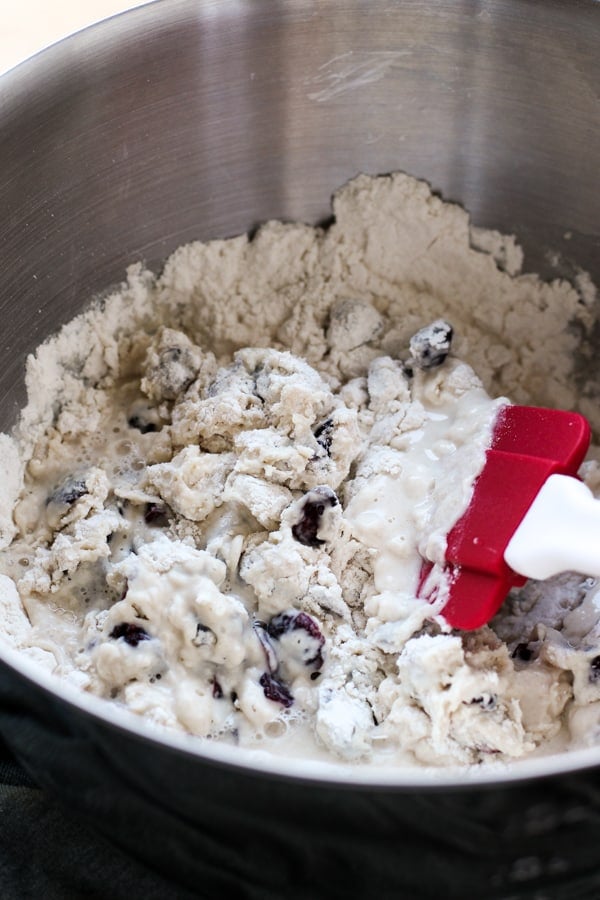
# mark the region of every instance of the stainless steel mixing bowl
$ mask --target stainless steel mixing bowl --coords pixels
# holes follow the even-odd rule
[[[123,278],[126,265],[140,258],[156,270],[175,247],[191,239],[234,235],[268,219],[327,221],[331,191],[359,172],[380,173],[400,169],[425,178],[446,198],[464,203],[476,224],[516,233],[526,249],[526,266],[545,275],[573,277],[582,267],[600,282],[600,194],[595,180],[600,151],[599,59],[600,7],[595,0],[214,0],[162,0],[77,34],[0,79],[0,210],[2,354],[0,361],[0,428],[10,429],[23,398],[24,357],[95,295]],[[204,896],[288,897],[599,897],[596,847],[600,845],[600,748],[546,760],[528,760],[492,777],[448,772],[329,771],[284,760],[267,766],[232,748],[195,749],[176,739],[159,738],[88,697],[53,685],[27,661],[3,648],[0,672],[0,733],[37,781],[131,852]]]

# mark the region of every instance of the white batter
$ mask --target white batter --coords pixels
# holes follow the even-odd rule
[[[0,593],[7,639],[52,671],[162,727],[282,753],[368,763],[470,764],[595,741],[600,730],[600,607],[593,584],[574,575],[528,586],[509,600],[495,623],[472,634],[452,633],[435,609],[416,597],[423,558],[432,561],[442,588],[445,535],[468,504],[500,404],[490,393],[528,402],[593,410],[573,379],[576,320],[580,333],[593,325],[593,293],[519,274],[519,250],[510,239],[488,232],[471,233],[465,212],[432,196],[426,184],[402,175],[375,179],[362,175],[335,195],[336,222],[328,231],[272,222],[255,236],[180,247],[158,279],[135,265],[124,288],[67,326],[28,362],[29,402],[15,437],[2,436],[4,483]],[[592,489],[600,477],[592,461],[584,473]]]

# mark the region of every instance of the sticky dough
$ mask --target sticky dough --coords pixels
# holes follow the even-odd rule
[[[600,603],[596,583],[570,574],[514,593],[492,625],[470,634],[455,633],[416,592],[423,558],[442,568],[446,533],[468,504],[500,404],[511,401],[580,409],[598,423],[591,384],[578,388],[574,370],[594,321],[594,292],[521,274],[522,253],[513,238],[471,228],[465,210],[434,197],[426,183],[400,174],[377,178],[360,175],[334,195],[335,222],[327,230],[269,221],[255,236],[183,246],[168,259],[160,278],[134,264],[121,288],[67,325],[27,362],[28,402],[14,435],[3,437],[0,591],[5,639],[65,681],[143,716],[151,727],[182,731],[276,753],[366,764],[480,764],[595,742],[600,728]],[[594,460],[585,463],[583,475],[594,490],[600,479]],[[447,322],[455,328],[451,353],[446,355]]]

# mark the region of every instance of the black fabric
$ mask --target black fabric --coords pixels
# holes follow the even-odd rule
[[[14,786],[35,787],[35,783],[13,756],[0,734],[0,791],[5,787]]]
[[[86,898],[90,900],[190,900],[217,897],[215,893],[205,893],[201,884],[191,891],[177,880],[168,880],[114,845],[74,812],[63,809],[35,784],[0,741],[0,897],[4,900],[76,900]],[[488,897],[516,900],[527,897],[533,900],[597,900],[600,896],[600,855],[597,869],[592,863],[592,873],[565,878],[569,862],[569,847],[562,834],[557,836],[554,855],[554,886],[545,878],[545,888],[539,889],[539,858],[519,854],[518,849],[506,873],[505,888],[498,891],[498,884],[484,885],[474,877],[471,892],[464,895],[464,900],[484,900]],[[556,833],[557,822],[552,819],[552,807],[539,807],[537,825],[541,840],[550,833]],[[423,896],[417,885],[423,887],[428,875],[415,867],[415,897]],[[315,885],[315,892],[306,893],[307,899],[327,894],[325,886]],[[379,879],[377,898],[400,897],[396,892],[386,894]],[[461,828],[462,840],[470,845],[473,837],[468,828]],[[406,863],[405,848],[398,846],[398,863]],[[441,819],[448,801],[439,795]],[[431,859],[435,862],[436,840],[432,834]],[[456,868],[464,867],[464,858],[457,853]],[[242,884],[232,896],[247,896]],[[449,866],[446,876],[451,885],[454,871]],[[353,894],[351,887],[346,894],[349,900],[364,893]],[[482,854],[487,857],[494,848],[482,847]],[[410,892],[401,896],[401,900],[410,900]],[[332,896],[337,896],[336,888],[332,886]],[[475,840],[481,840],[482,834],[478,833]],[[439,862],[444,865],[442,853]]]
[[[440,900],[600,900],[600,769],[540,781],[478,790],[405,791],[339,790],[326,785],[304,784],[211,765],[98,722],[0,668],[0,758],[0,900],[76,900],[80,897],[101,900],[220,900],[225,897],[251,900]]]
[[[0,897],[4,900],[99,900],[193,900],[201,895],[164,878],[117,848],[76,815],[63,809],[34,784],[22,767],[10,756],[5,745],[0,742]]]

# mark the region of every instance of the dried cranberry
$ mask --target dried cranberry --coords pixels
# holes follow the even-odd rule
[[[292,628],[292,624],[296,616],[296,612],[290,613],[280,613],[271,619],[267,627],[268,634],[274,639],[278,639],[283,634],[289,632]]]
[[[529,647],[527,643],[519,643],[515,648],[512,654],[512,658],[515,658],[526,662],[531,660],[533,656],[533,651]]]
[[[193,645],[200,648],[202,647],[211,646],[215,644],[217,640],[216,636],[212,629],[200,622],[197,622],[196,627],[196,633],[192,641]]]
[[[128,645],[135,647],[142,641],[150,639],[150,635],[140,626],[134,623],[128,623],[124,622],[115,626],[110,633],[108,637],[115,639],[123,638]]]
[[[486,710],[492,710],[496,708],[497,704],[497,697],[493,694],[485,693],[482,695],[474,698],[470,701],[472,705],[477,705]]]
[[[321,524],[321,520],[325,510],[336,506],[339,502],[333,490],[326,486],[320,486],[308,492],[302,502],[299,521],[292,526],[292,534],[295,539],[305,546],[316,547],[322,546],[326,542],[317,536]]]
[[[61,485],[49,498],[48,503],[54,503],[67,505],[71,505],[83,496],[89,492],[85,480],[70,480]]]
[[[293,697],[288,688],[279,680],[275,678],[269,673],[265,672],[261,677],[259,682],[267,699],[277,702],[288,709],[294,702]]]
[[[319,444],[329,456],[333,438],[334,424],[332,419],[327,419],[317,427],[314,432],[314,436]]]
[[[453,335],[453,327],[447,322],[440,319],[421,329],[411,338],[410,345],[411,363],[422,369],[431,369],[442,364],[450,351]]]
[[[163,505],[155,503],[147,503],[144,512],[144,521],[149,525],[160,527],[167,527],[169,524],[169,520],[167,514],[166,509]]]
[[[212,694],[215,699],[221,699],[223,696],[223,690],[221,686],[216,677],[213,677],[210,682],[212,686]]]
[[[597,683],[600,679],[600,656],[596,656],[591,660],[590,664],[589,681],[592,683]]]
[[[253,625],[255,633],[261,646],[269,672],[274,673],[278,667],[278,659],[270,640],[267,627],[263,622],[256,621]]]
[[[154,422],[146,421],[138,415],[132,415],[128,420],[129,427],[133,428],[144,434],[158,431],[158,427]]]
[[[267,631],[270,637],[277,640],[283,635],[298,630],[305,632],[312,642],[307,644],[302,650],[302,660],[304,664],[318,669],[322,667],[324,661],[322,651],[325,639],[316,621],[306,613],[293,611],[278,614],[271,619],[267,627]]]

